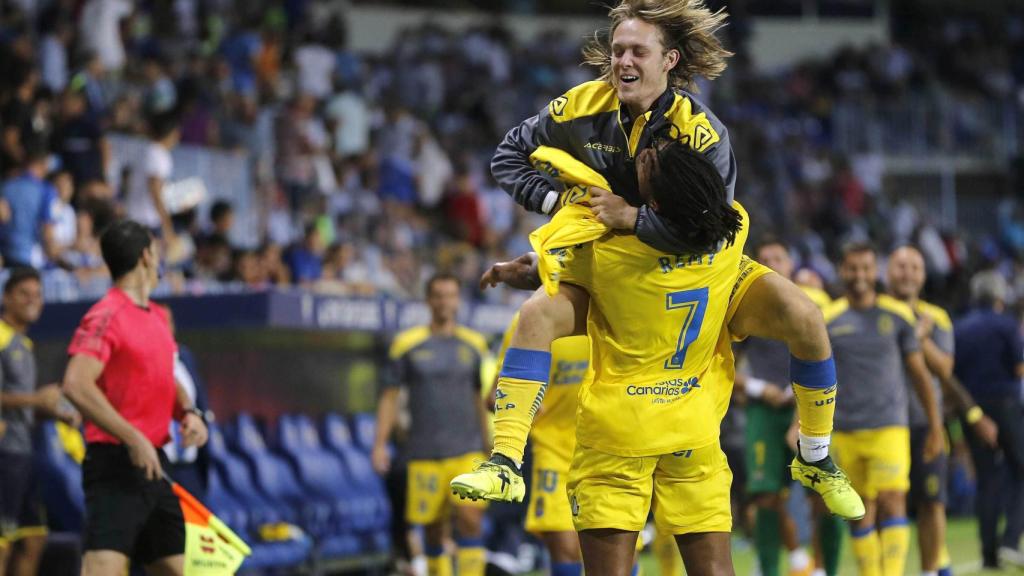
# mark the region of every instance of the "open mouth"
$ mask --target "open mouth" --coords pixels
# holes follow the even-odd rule
[[[620,81],[625,84],[630,84],[634,82],[638,81],[639,77],[635,75],[620,75]]]

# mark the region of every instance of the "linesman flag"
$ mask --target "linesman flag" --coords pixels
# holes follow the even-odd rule
[[[174,493],[179,499],[185,522],[186,536],[185,565],[184,576],[229,576],[234,574],[247,556],[251,555],[251,548],[226,525],[185,489],[165,475],[165,479],[170,482]]]

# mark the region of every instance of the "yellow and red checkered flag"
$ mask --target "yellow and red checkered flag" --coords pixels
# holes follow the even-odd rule
[[[185,565],[184,576],[228,576],[234,574],[247,556],[251,555],[251,548],[226,525],[185,489],[165,475],[180,503],[185,522],[186,536]]]

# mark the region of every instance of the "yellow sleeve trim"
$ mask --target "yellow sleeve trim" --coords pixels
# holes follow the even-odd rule
[[[820,289],[808,286],[799,286],[804,293],[821,309],[823,310],[831,304],[832,300],[828,293]]]
[[[925,314],[931,317],[937,327],[942,330],[950,333],[953,329],[952,321],[949,315],[943,308],[927,302],[918,300],[916,310],[919,313]]]
[[[823,309],[823,313],[826,324],[827,324],[833,321],[849,309],[849,304],[847,299],[843,297],[831,303]]]
[[[429,338],[429,327],[425,326],[418,326],[406,330],[396,335],[393,340],[389,352],[389,358],[393,360],[397,359]]]
[[[482,360],[489,355],[489,350],[486,338],[480,333],[463,326],[456,326],[455,331],[456,337],[473,347],[480,355]]]
[[[907,304],[887,295],[878,295],[877,304],[880,308],[900,317],[912,326],[916,326],[916,318],[912,309]]]
[[[619,103],[613,87],[607,81],[595,80],[578,85],[550,102],[548,108],[549,115],[554,121],[559,123],[573,120],[579,118],[617,110]]]
[[[0,350],[6,349],[10,344],[15,334],[14,329],[4,321],[0,321]]]
[[[46,536],[48,533],[48,528],[45,526],[31,526],[27,527],[23,527],[16,529],[11,538],[12,543],[21,539],[33,537]]]
[[[721,137],[714,129],[704,112],[693,114],[693,102],[688,98],[676,92],[673,104],[665,115],[670,121],[678,134],[672,134],[676,138],[682,140],[684,144],[688,145],[698,152],[703,152],[720,141]]]

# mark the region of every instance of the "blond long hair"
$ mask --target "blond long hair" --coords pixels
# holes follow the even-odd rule
[[[733,53],[725,49],[716,34],[726,23],[727,15],[723,8],[714,13],[704,5],[704,0],[623,0],[608,12],[611,22],[607,29],[597,31],[583,49],[584,64],[596,67],[600,70],[602,80],[611,80],[611,40],[615,30],[620,24],[629,19],[638,19],[656,26],[661,33],[665,50],[677,49],[680,54],[680,61],[669,73],[669,83],[671,87],[695,90],[694,80],[697,75],[713,80],[726,69],[726,61]]]

